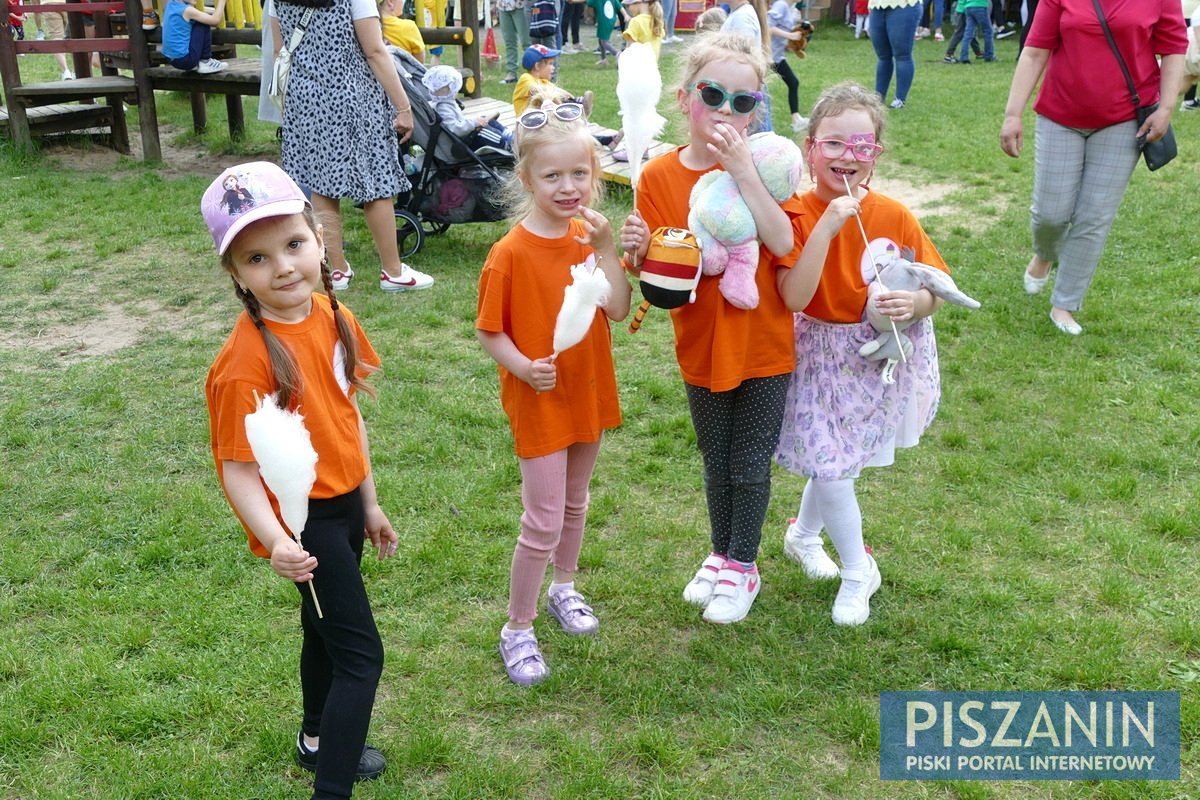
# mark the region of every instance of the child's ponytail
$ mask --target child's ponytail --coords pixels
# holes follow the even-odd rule
[[[652,33],[657,38],[662,39],[669,35],[665,30],[665,22],[663,10],[660,0],[650,0],[649,7],[649,12],[653,20]]]
[[[273,377],[276,385],[277,401],[280,408],[291,409],[294,400],[298,399],[302,390],[302,377],[298,366],[290,350],[270,330],[263,321],[258,299],[234,279],[235,292],[264,340]]]
[[[321,277],[326,294],[329,299],[334,316],[339,339],[344,348],[344,376],[347,384],[374,397],[374,389],[358,374],[357,339],[349,323],[341,311],[333,289],[332,276],[327,257],[323,257],[321,263]],[[364,372],[374,371],[375,367],[370,365],[364,365]]]

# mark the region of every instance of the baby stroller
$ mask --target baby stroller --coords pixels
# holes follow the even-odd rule
[[[398,247],[402,257],[410,257],[420,250],[427,235],[440,235],[453,224],[502,220],[508,212],[503,199],[505,187],[513,173],[515,158],[510,151],[488,147],[474,150],[459,137],[444,128],[432,105],[430,95],[421,79],[426,67],[402,49],[388,47],[413,109],[414,128],[411,139],[402,146],[404,164],[412,186],[411,190],[398,196],[395,205]],[[421,155],[415,155],[416,147],[421,148]]]

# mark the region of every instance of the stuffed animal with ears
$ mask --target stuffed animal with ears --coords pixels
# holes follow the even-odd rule
[[[809,41],[815,32],[815,27],[809,20],[799,20],[792,29],[792,32],[800,34],[800,38],[793,40],[788,40],[786,46],[786,50],[791,52],[801,59],[806,58],[806,49]]]
[[[915,291],[925,288],[937,297],[972,310],[980,308],[980,303],[959,290],[949,274],[937,268],[913,261],[913,252],[907,249],[901,250],[891,240],[882,239],[871,242],[868,254],[864,253],[862,267],[863,276],[869,292],[864,316],[879,335],[859,348],[859,354],[872,361],[884,361],[883,382],[888,385],[895,382],[894,370],[897,363],[908,358],[912,352],[912,341],[903,331],[918,320],[912,319],[894,323],[892,318],[879,312],[875,302],[878,295],[890,291]],[[871,262],[871,253],[875,254],[873,266]]]
[[[724,170],[714,170],[698,179],[691,193],[688,226],[700,243],[704,275],[724,274],[718,287],[728,302],[740,309],[752,309],[758,306],[759,296],[754,276],[760,254],[756,225],[750,210],[741,196],[735,180]],[[789,139],[769,132],[749,136],[748,142],[753,162],[769,193],[780,203],[794,195],[800,184],[803,158],[799,147]]]

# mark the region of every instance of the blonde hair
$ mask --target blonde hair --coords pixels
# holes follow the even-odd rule
[[[809,133],[808,139],[813,140],[820,124],[824,119],[837,116],[849,110],[861,110],[868,114],[873,123],[876,141],[881,144],[885,123],[885,112],[880,95],[853,81],[846,81],[827,88],[821,93],[810,112],[808,129]]]
[[[653,35],[658,38],[665,38],[666,35],[664,14],[660,0],[649,0],[649,13],[653,19],[652,31]]]
[[[728,16],[724,9],[719,6],[715,6],[706,10],[696,19],[695,26],[695,30],[697,34],[708,32],[711,33],[718,32]]]
[[[235,292],[262,337],[266,348],[279,406],[284,409],[290,409],[297,403],[303,390],[302,376],[294,356],[288,348],[264,323],[258,298],[238,283],[231,247],[221,255],[220,263],[233,279]],[[339,340],[345,350],[344,377],[350,385],[373,395],[373,390],[358,373],[357,339],[340,307],[333,290],[332,277],[327,259],[322,253],[321,274],[323,286],[331,305]],[[319,232],[316,218],[312,210],[307,207],[301,214],[314,236]],[[367,373],[375,370],[374,366],[362,365]]]
[[[505,193],[508,206],[510,210],[509,219],[514,225],[525,219],[533,211],[534,205],[532,196],[522,180],[528,176],[530,162],[539,150],[548,145],[574,140],[587,149],[591,162],[592,178],[590,207],[598,205],[603,196],[603,179],[596,141],[588,129],[586,118],[581,116],[578,120],[562,121],[550,114],[546,124],[534,129],[526,129],[517,122],[513,146],[516,157],[516,166]],[[531,93],[527,111],[551,108],[571,100],[571,96],[557,87],[551,87]]]
[[[698,36],[688,50],[678,87],[689,92],[703,69],[712,62],[726,60],[737,61],[751,67],[755,72],[759,87],[765,80],[769,66],[765,53],[761,47],[748,38],[739,34],[725,32],[704,33]]]

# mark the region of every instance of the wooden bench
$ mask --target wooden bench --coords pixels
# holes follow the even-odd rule
[[[484,114],[489,115],[498,114],[498,121],[511,131],[515,131],[516,121],[515,111],[511,103],[491,98],[484,97],[464,100],[464,112],[469,119]],[[601,168],[604,181],[630,186],[630,163],[615,160],[609,148],[601,148]],[[657,141],[648,149],[648,157],[653,158],[673,150],[677,145]],[[589,122],[589,129],[595,135],[613,135],[617,131]]]
[[[141,14],[139,0],[113,0],[93,3],[72,2],[49,5],[28,4],[21,7],[24,13],[65,12],[68,18],[69,39],[38,41],[15,41],[7,25],[0,26],[0,76],[4,91],[6,128],[17,150],[32,151],[35,136],[101,127],[109,128],[113,148],[130,153],[128,130],[125,123],[124,102],[138,104],[144,159],[154,161],[161,160],[153,92],[145,74],[145,44],[139,26],[126,38],[114,37],[108,16],[117,12]],[[19,56],[27,53],[70,54],[74,63],[76,79],[25,84],[21,76]],[[133,77],[120,76],[113,67],[105,66],[99,76],[91,76],[90,53],[125,54],[134,66]],[[92,14],[95,24],[95,38],[84,38],[83,17],[84,12]],[[104,98],[104,105],[94,102],[95,98]]]

